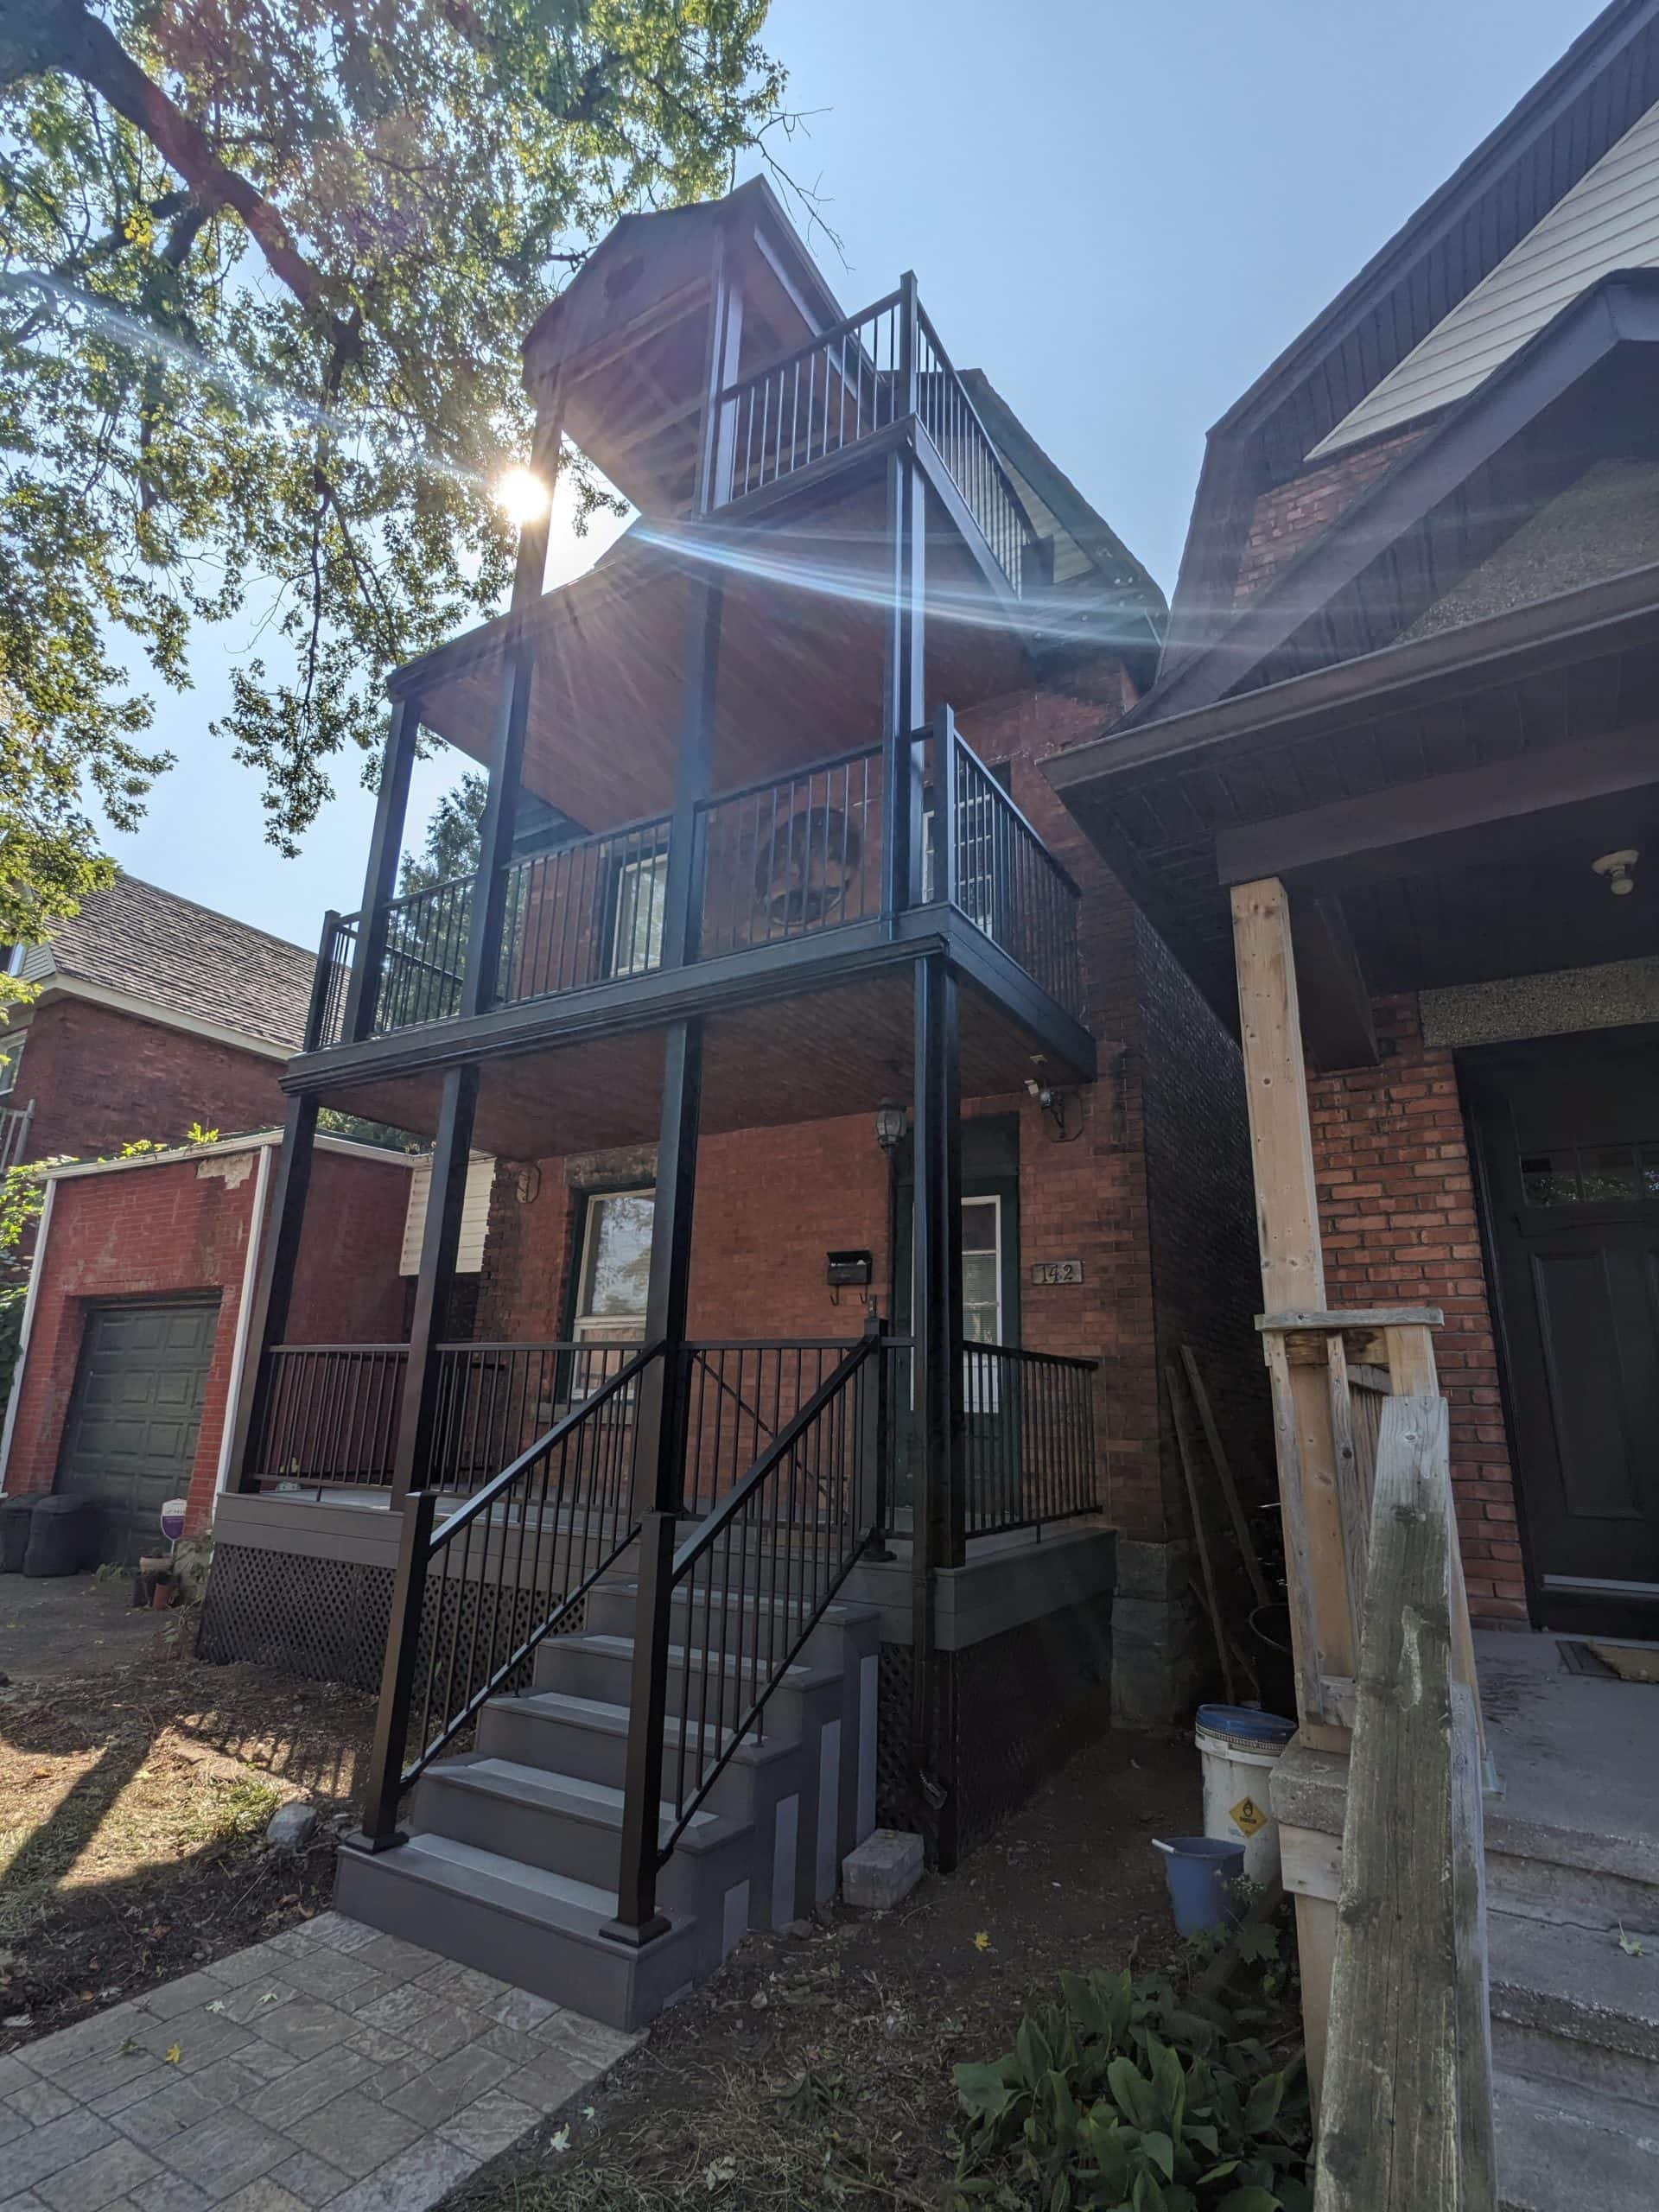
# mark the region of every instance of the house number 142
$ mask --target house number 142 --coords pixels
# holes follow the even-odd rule
[[[1030,1273],[1033,1286],[1046,1287],[1081,1285],[1084,1280],[1084,1268],[1080,1260],[1071,1259],[1060,1261],[1032,1263]]]

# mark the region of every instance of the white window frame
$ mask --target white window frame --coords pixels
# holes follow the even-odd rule
[[[976,1362],[972,1341],[967,1338],[964,1326],[963,1367],[963,1406],[968,1415],[995,1415],[999,1410],[1000,1392],[999,1369],[996,1361]],[[970,1207],[988,1207],[993,1210],[994,1240],[988,1249],[992,1262],[995,1288],[993,1344],[1001,1344],[1004,1318],[1003,1249],[1005,1200],[1001,1193],[992,1192],[964,1197],[960,1203],[964,1217]]]
[[[29,1027],[25,1025],[14,1031],[0,1032],[0,1099],[9,1099],[15,1092],[29,1037]]]
[[[644,1342],[646,1318],[645,1309],[639,1311],[636,1330],[626,1318],[585,1313],[581,1309],[590,1296],[592,1271],[596,1259],[595,1243],[601,1210],[607,1200],[649,1196],[652,1201],[654,1225],[655,1186],[633,1185],[588,1192],[584,1209],[582,1243],[572,1317],[572,1339],[579,1344],[591,1341]]]
[[[613,880],[608,975],[614,979],[655,972],[661,961],[668,855],[664,847],[615,864]],[[645,943],[642,952],[638,943],[640,918],[640,887],[649,880],[652,887],[645,915]]]

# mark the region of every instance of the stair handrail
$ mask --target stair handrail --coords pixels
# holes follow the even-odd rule
[[[594,1529],[594,1498],[573,1496],[564,1586],[540,1591],[548,1467],[561,1456],[550,1567],[556,1567],[557,1519],[566,1506],[564,1471],[572,1440],[599,1432],[601,1418],[664,1350],[660,1339],[642,1349],[581,1405],[573,1408],[434,1529],[438,1490],[429,1484],[410,1493],[404,1515],[373,1745],[361,1827],[346,1840],[354,1847],[375,1853],[405,1840],[397,1823],[399,1802],[408,1788],[487,1702],[519,1672],[541,1642],[563,1621],[639,1535],[641,1522],[632,1507],[632,1426],[620,1423],[603,1480],[616,1495]],[[427,1681],[418,1750],[409,1757],[410,1726],[432,1565],[460,1540],[464,1543],[458,1573],[442,1578],[455,1586],[441,1724],[430,1728],[434,1679],[444,1646],[442,1593],[426,1641]],[[493,1583],[486,1536],[491,1519],[517,1485],[533,1478],[539,1465],[543,1471],[527,1586],[524,1574],[531,1499],[523,1498],[505,1628],[505,1656],[497,1660],[512,1522],[505,1517]],[[588,1555],[579,1576],[570,1582],[577,1512],[583,1514],[582,1542]],[[486,1530],[477,1580],[469,1575],[474,1531]],[[482,1676],[474,1674],[486,1600],[490,1617]],[[468,1645],[460,1700],[454,1694],[462,1642]],[[528,1625],[516,1624],[525,1591],[531,1600]],[[464,1619],[468,1590],[473,1591],[470,1636]]]
[[[684,1541],[676,1545],[676,1516],[651,1514],[643,1535],[618,1914],[604,1932],[632,1945],[645,1942],[668,1925],[656,1910],[656,1879],[682,1835],[779,1687],[880,1522],[879,1471],[887,1436],[889,1323],[875,1319],[742,1478]],[[842,1461],[846,1510],[816,1557],[805,1545],[804,1521],[789,1532],[798,1548],[757,1551],[752,1649],[747,1591],[738,1599],[737,1652],[728,1653],[725,1637],[731,1623],[731,1539],[741,1536],[751,1508],[826,1421],[829,1431],[814,1444],[822,1467]],[[675,1780],[665,1782],[672,1608],[681,1591],[687,1605]],[[695,1724],[690,1654],[698,1605],[697,1569],[710,1570],[702,1599],[704,1646]],[[830,1421],[868,1367],[875,1387],[855,1392],[849,1421]],[[708,1643],[718,1607],[720,1650],[711,1670]],[[688,1751],[695,1726],[698,1749],[688,1785]],[[717,1598],[712,1577],[717,1556],[726,1566]],[[710,1671],[718,1677],[712,1723],[709,1710]],[[737,1687],[731,1715],[726,1714],[728,1681]],[[776,1631],[780,1605],[789,1616],[780,1640]],[[822,1497],[820,1478],[808,1471],[807,1482]]]

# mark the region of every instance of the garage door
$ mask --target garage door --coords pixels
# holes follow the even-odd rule
[[[186,1494],[194,1456],[218,1315],[217,1300],[189,1302],[100,1306],[89,1310],[56,1483],[59,1492],[95,1497],[103,1507],[99,1558],[128,1565],[161,1548],[159,1511],[165,1499]]]

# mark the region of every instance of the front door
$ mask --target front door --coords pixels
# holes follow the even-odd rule
[[[1581,1035],[1465,1053],[1460,1064],[1476,1135],[1489,1237],[1495,1261],[1499,1325],[1536,1611],[1541,1626],[1633,1636],[1659,1636],[1659,1030],[1645,1029]]]

